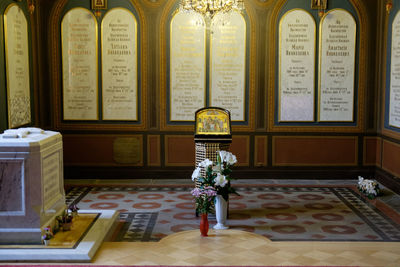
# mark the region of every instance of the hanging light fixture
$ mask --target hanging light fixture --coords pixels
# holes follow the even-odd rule
[[[181,0],[180,6],[181,10],[185,10],[188,11],[193,10],[201,14],[207,18],[212,18],[216,13],[221,12],[239,11],[240,13],[244,8],[244,4],[243,0]]]
[[[325,14],[325,10],[327,9],[327,0],[311,0],[311,8],[313,9],[317,9],[318,11],[318,16],[321,17]]]

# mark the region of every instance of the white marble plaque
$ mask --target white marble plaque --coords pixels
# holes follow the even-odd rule
[[[293,9],[284,14],[280,22],[279,51],[280,55],[279,70],[279,121],[314,121],[314,102],[315,50],[316,28],[314,19],[309,13],[301,9]]]
[[[210,105],[212,106],[224,108],[230,111],[232,121],[245,121],[245,103],[246,99],[245,94],[246,85],[245,81],[246,73],[246,23],[242,15],[238,12],[233,11],[228,13],[217,13],[213,18],[211,24],[211,49],[210,53],[211,57],[210,68]]]
[[[392,24],[392,30],[391,53],[390,81],[390,91],[389,114],[389,125],[391,126],[400,128],[400,12],[398,12],[395,17]]]
[[[31,122],[30,74],[29,65],[29,52],[28,37],[27,20],[22,10],[15,4],[11,4],[7,8],[4,14],[5,42],[6,69],[7,79],[7,92],[8,114],[8,123],[10,128],[14,128]]]
[[[62,44],[62,62],[63,84],[63,116],[64,120],[98,120],[98,70],[97,47],[97,23],[93,13],[86,9],[82,8],[73,8],[64,17],[61,24]]]
[[[205,97],[206,67],[206,28],[204,18],[199,14],[195,12],[178,12],[173,18],[171,22],[170,43],[170,108],[170,121],[193,121],[196,110],[206,105]]]
[[[104,17],[102,23],[102,76],[103,120],[130,120],[134,121],[138,119],[137,108],[138,110],[137,95],[138,79],[137,56],[137,23],[133,14],[128,10],[121,8],[114,8],[108,12]]]
[[[42,165],[43,189],[43,203],[45,211],[51,208],[59,199],[63,197],[60,191],[60,184],[59,182],[61,178],[59,173],[62,173],[61,165],[60,152],[58,151],[48,156],[43,159]]]
[[[325,14],[320,25],[320,62],[319,109],[319,121],[327,121],[350,122],[354,120],[353,116],[354,104],[355,68],[356,28],[356,23],[352,15],[348,12],[342,9],[334,9]]]

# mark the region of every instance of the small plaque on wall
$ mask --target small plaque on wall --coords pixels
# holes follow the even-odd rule
[[[98,120],[98,102],[97,91],[98,86],[97,32],[97,24],[96,19],[93,14],[89,10],[82,8],[73,8],[64,17],[61,24],[62,44],[62,63],[63,85],[63,114],[64,120]]]
[[[105,14],[102,24],[102,86],[103,108],[103,120],[129,120],[134,121],[138,119],[138,105],[137,100],[138,96],[137,45],[137,25],[136,20],[132,13],[125,9],[121,8],[114,8]]]
[[[113,145],[113,158],[116,163],[124,164],[128,164],[141,165],[142,161],[142,139],[140,135],[136,137],[121,137],[115,138]]]
[[[10,4],[7,8],[4,14],[5,40],[6,71],[7,79],[7,93],[8,115],[8,120],[9,128],[13,128],[30,123],[31,121],[30,75],[29,64],[29,54],[28,35],[27,20],[22,10],[15,4]]]
[[[280,56],[279,67],[279,121],[314,121],[314,90],[315,50],[316,28],[314,19],[309,13],[301,9],[295,9],[287,12],[282,18],[280,22],[279,49]]]
[[[319,66],[320,70],[319,89],[319,121],[353,122],[354,118],[354,98],[355,76],[356,35],[356,22],[353,17],[348,11],[341,9],[334,9],[325,14],[320,25],[320,59]]]
[[[391,54],[390,81],[390,91],[389,114],[389,125],[395,127],[400,128],[400,12],[398,12],[395,17],[392,24],[392,31]]]

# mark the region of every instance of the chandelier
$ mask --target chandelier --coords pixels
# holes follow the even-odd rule
[[[208,18],[212,18],[217,12],[242,11],[244,8],[244,4],[243,0],[181,0],[180,7],[184,10],[188,11],[193,10],[199,13]]]

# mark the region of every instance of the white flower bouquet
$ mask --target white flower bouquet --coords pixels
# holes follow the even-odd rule
[[[221,150],[222,151],[217,151],[218,154],[216,163],[208,159],[202,160],[192,174],[192,180],[195,181],[200,182],[202,188],[209,186],[213,187],[217,193],[217,194],[222,196],[226,200],[228,200],[228,194],[233,193],[238,194],[231,185],[230,182],[232,179],[230,175],[232,171],[231,168],[237,161],[236,156],[229,152]],[[201,176],[201,170],[203,167],[206,172],[205,178]]]
[[[375,198],[380,194],[380,190],[379,185],[375,180],[366,179],[362,178],[364,177],[358,176],[358,190],[365,195],[370,199],[374,199]]]

